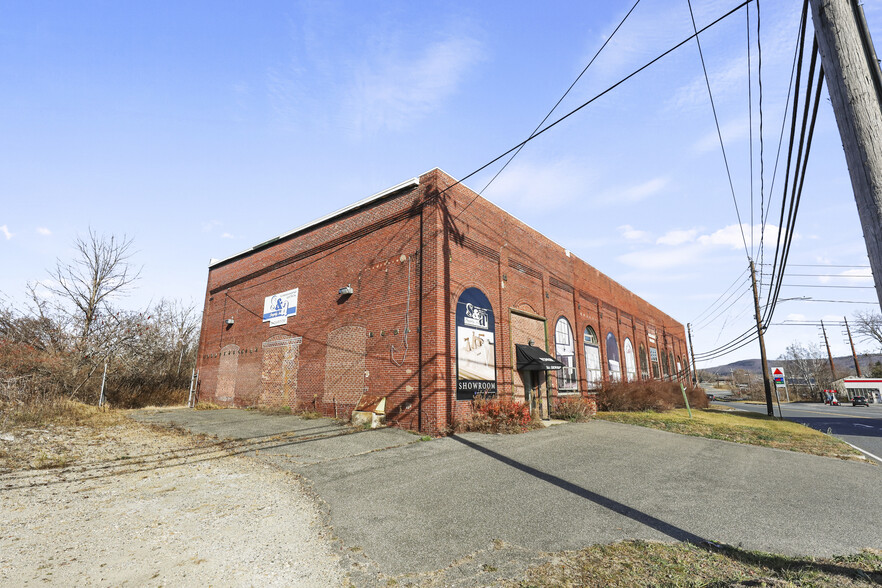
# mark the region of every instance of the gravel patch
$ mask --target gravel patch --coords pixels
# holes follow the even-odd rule
[[[326,509],[296,475],[248,458],[229,455],[225,443],[154,430],[135,423],[126,423],[96,432],[92,429],[17,431],[12,440],[0,440],[7,450],[11,444],[32,444],[31,453],[47,452],[64,456],[62,469],[5,469],[0,478],[0,586],[32,586],[207,585],[218,586],[340,586],[346,580],[336,545],[325,522]]]

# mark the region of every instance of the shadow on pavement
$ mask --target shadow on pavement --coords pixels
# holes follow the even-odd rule
[[[453,434],[452,439],[503,463],[590,501],[601,506],[656,530],[678,541],[688,542],[701,546],[709,544],[706,539],[614,500],[591,491],[553,475],[544,472],[457,436]]]

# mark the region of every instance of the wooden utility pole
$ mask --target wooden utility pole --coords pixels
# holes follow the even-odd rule
[[[882,143],[879,139],[882,134],[882,75],[862,9],[856,0],[809,0],[815,31],[832,105],[841,137],[879,301],[882,306]]]
[[[696,368],[696,364],[694,354],[694,349],[692,341],[691,323],[687,323],[687,327],[689,346],[691,355],[692,365],[692,369],[693,385],[698,385],[698,378]]]
[[[852,337],[849,326],[847,322],[847,318],[843,317],[850,344],[855,366],[857,378],[862,376]]]
[[[831,352],[825,328],[822,319],[820,323],[822,330],[824,340],[827,351],[833,381],[837,380],[836,376],[834,363]]]
[[[750,270],[753,294],[755,305],[755,313],[758,336],[760,348],[761,360],[767,409],[768,416],[774,416],[774,411],[772,402],[771,381],[764,340],[757,285],[755,275],[755,268],[753,260],[750,260]]]

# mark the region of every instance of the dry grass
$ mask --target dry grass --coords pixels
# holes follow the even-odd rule
[[[511,582],[507,586],[528,587],[558,586],[595,588],[606,587],[690,586],[772,586],[781,587],[806,586],[851,588],[877,586],[882,582],[882,551],[869,550],[856,555],[829,559],[790,557],[744,550],[722,545],[698,546],[686,543],[671,544],[637,541],[630,541],[607,545],[596,545],[577,551],[555,554],[551,562],[528,570],[525,581]]]
[[[685,408],[664,413],[648,412],[599,412],[595,418],[610,421],[636,425],[682,434],[794,451],[816,455],[846,459],[864,460],[859,452],[837,439],[800,424],[782,420],[755,413],[736,412],[714,409],[693,410],[691,420]]]
[[[85,426],[95,428],[100,428],[115,425],[122,421],[124,417],[122,413],[108,408],[100,408],[78,402],[56,397],[32,402],[0,402],[0,412],[3,416],[0,422],[0,430],[13,431],[17,429],[29,427],[44,427],[49,425],[68,426]]]

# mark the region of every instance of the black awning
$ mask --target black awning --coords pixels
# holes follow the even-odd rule
[[[565,366],[540,348],[530,345],[516,344],[517,371],[538,371],[557,370]]]

